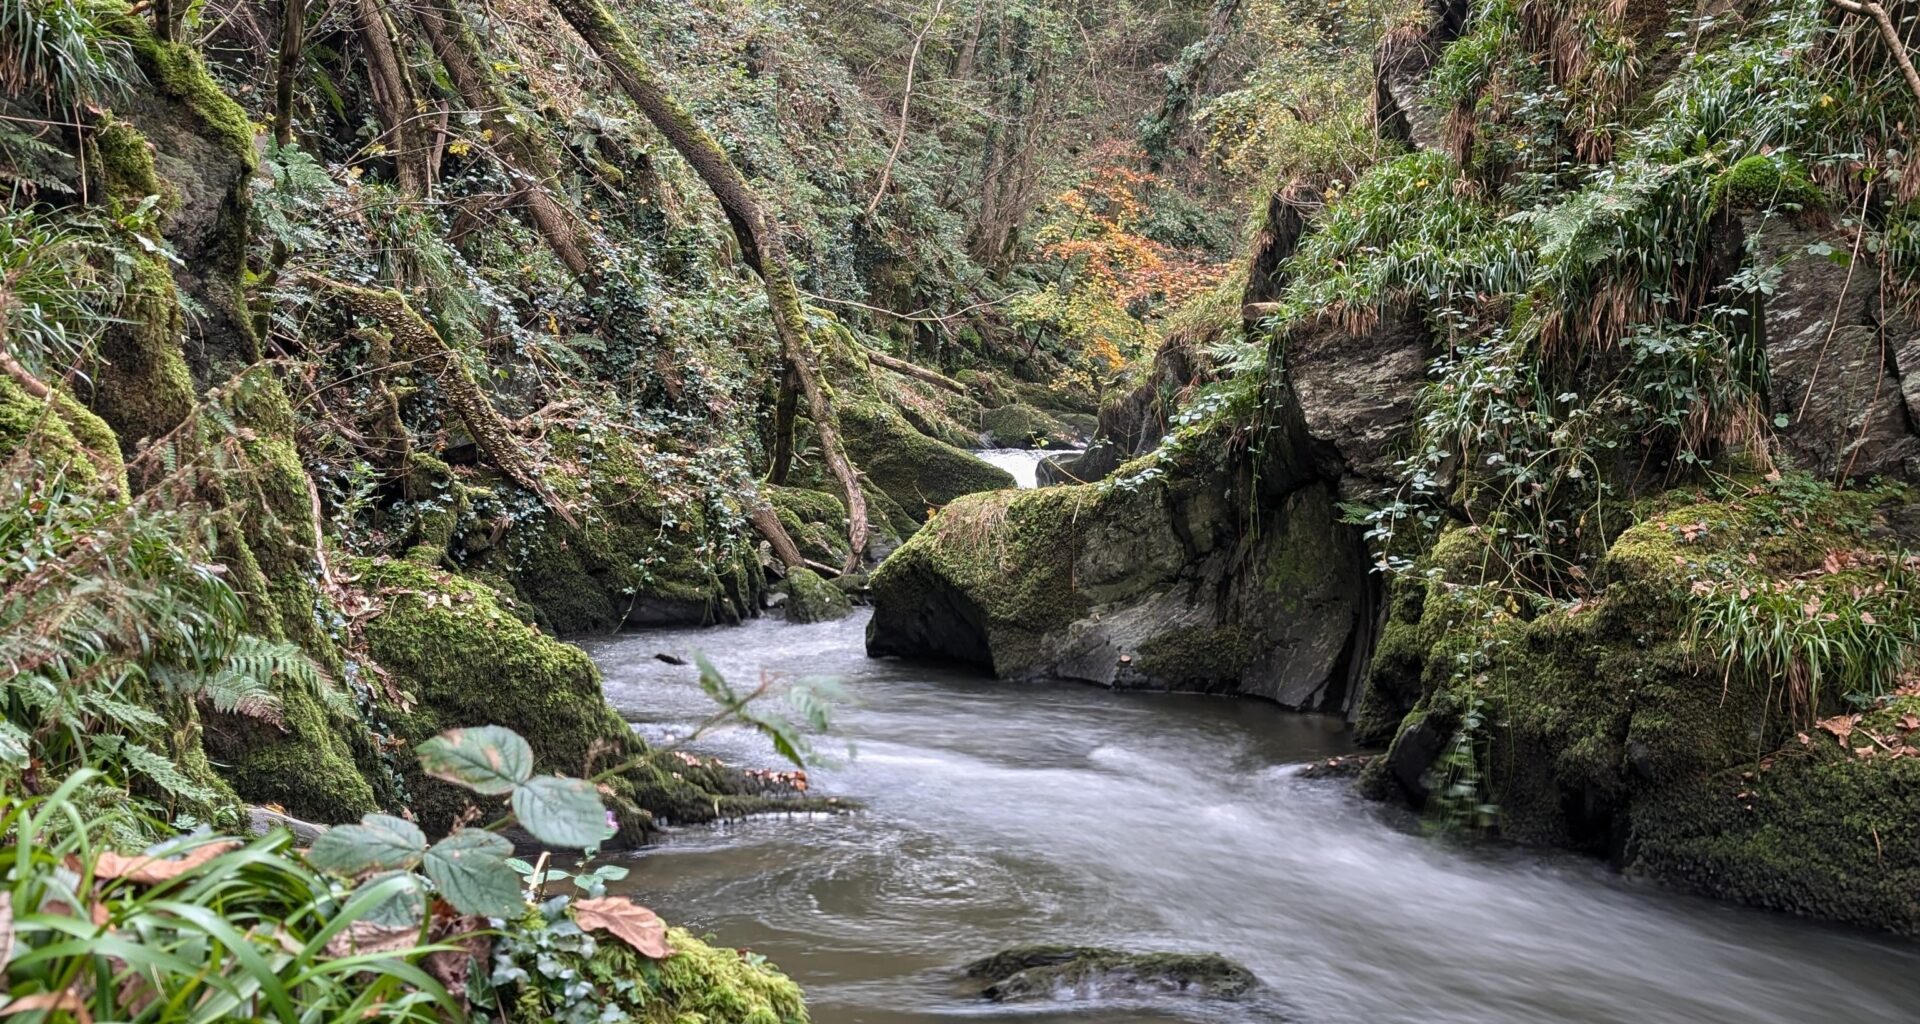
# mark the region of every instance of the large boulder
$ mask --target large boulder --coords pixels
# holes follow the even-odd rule
[[[981,414],[982,440],[988,448],[1029,448],[1067,446],[1081,443],[1085,440],[1080,432],[1044,410],[1024,403],[1014,403],[1000,407],[988,409]]]
[[[973,496],[954,502],[874,572],[870,586],[875,611],[868,633],[868,654],[939,658],[978,664],[1007,679],[1062,678],[1111,687],[1249,694],[1305,710],[1344,710],[1350,701],[1350,654],[1362,633],[1368,569],[1356,533],[1338,520],[1330,485],[1317,481],[1259,500],[1258,522],[1244,522],[1240,509],[1256,506],[1250,484],[1223,470],[1147,466],[1114,486],[1070,486]]]
[[[846,402],[839,411],[847,453],[866,478],[916,522],[922,522],[934,510],[965,494],[1015,487],[1014,477],[965,451],[919,432],[897,411],[883,402]]]

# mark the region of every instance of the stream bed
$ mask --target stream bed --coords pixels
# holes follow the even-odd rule
[[[585,645],[606,672],[608,698],[651,739],[669,738],[712,711],[689,666],[668,665],[653,656],[704,651],[736,685],[750,685],[761,672],[837,678],[845,690],[831,743],[840,763],[810,772],[814,792],[859,799],[866,809],[843,816],[774,816],[672,831],[665,842],[635,855],[625,889],[678,924],[769,956],[806,988],[816,1024],[926,1024],[957,1019],[1132,1024],[1186,1019],[1334,1024],[1909,1024],[1920,1019],[1920,947],[1671,893],[1623,879],[1588,860],[1503,849],[1463,849],[1421,836],[1415,821],[1352,796],[1344,781],[1298,778],[1298,764],[1348,750],[1342,724],[1246,700],[1113,693],[1076,685],[1007,684],[953,670],[864,657],[865,613],[841,622],[801,627],[770,618],[731,628],[637,632]],[[1287,1007],[1283,1014],[1243,1007],[994,1007],[958,991],[953,967],[1005,947],[1038,941],[1222,953],[1253,969]],[[742,729],[703,737],[701,749],[749,765],[776,766],[763,741]]]

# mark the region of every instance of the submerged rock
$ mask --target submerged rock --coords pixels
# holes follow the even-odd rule
[[[965,976],[985,983],[980,995],[995,1002],[1050,1001],[1177,996],[1190,998],[1239,1000],[1258,989],[1258,979],[1244,967],[1215,953],[1144,953],[1089,946],[1035,945],[1010,948],[966,965]]]

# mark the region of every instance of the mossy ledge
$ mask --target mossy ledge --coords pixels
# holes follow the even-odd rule
[[[1699,583],[1734,561],[1784,579],[1818,569],[1831,552],[1856,549],[1884,531],[1874,493],[1782,484],[1759,482],[1726,496],[1662,498],[1612,544],[1600,570],[1606,585],[1594,600],[1530,617],[1485,602],[1467,577],[1484,539],[1463,526],[1449,530],[1421,562],[1425,571],[1396,585],[1359,722],[1364,736],[1393,742],[1362,774],[1363,792],[1422,804],[1447,780],[1442,756],[1472,707],[1481,719],[1480,799],[1497,808],[1494,829],[1506,840],[1576,849],[1608,857],[1631,873],[1727,900],[1920,936],[1920,773],[1909,758],[1860,755],[1810,721],[1846,710],[1840,694],[1828,691],[1817,709],[1794,708],[1776,684],[1724,666],[1689,627]],[[1897,737],[1905,698],[1896,698],[1861,722]],[[1465,674],[1457,667],[1477,657],[1484,668]]]

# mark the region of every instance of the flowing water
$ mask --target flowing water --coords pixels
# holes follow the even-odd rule
[[[1010,1012],[958,992],[952,967],[1012,944],[1054,942],[1220,952],[1251,967],[1286,1004],[1285,1014],[1226,1005],[1205,1020],[1332,1024],[1870,1024],[1920,1021],[1920,947],[1691,898],[1624,881],[1593,862],[1514,851],[1462,851],[1420,836],[1413,823],[1352,796],[1341,781],[1298,778],[1298,763],[1346,749],[1340,724],[1242,700],[1115,694],[1087,687],[1006,684],[942,669],[863,657],[863,617],[806,627],[766,619],[736,628],[634,633],[589,646],[607,673],[609,698],[654,739],[674,734],[710,711],[688,668],[663,664],[653,655],[703,650],[738,684],[762,672],[838,677],[847,690],[836,729],[856,750],[838,766],[811,773],[815,791],[857,798],[867,809],[853,815],[772,817],[673,831],[663,844],[637,855],[627,889],[676,922],[767,955],[805,985],[818,1024],[925,1024],[958,1018],[1115,1024],[1178,1020],[1138,1006]],[[702,745],[743,762],[772,764],[757,738],[736,730]]]
[[[1079,454],[1080,449],[1029,449],[1006,448],[974,450],[972,454],[1012,475],[1018,487],[1024,489],[1037,487],[1037,469],[1039,462],[1050,456]]]

